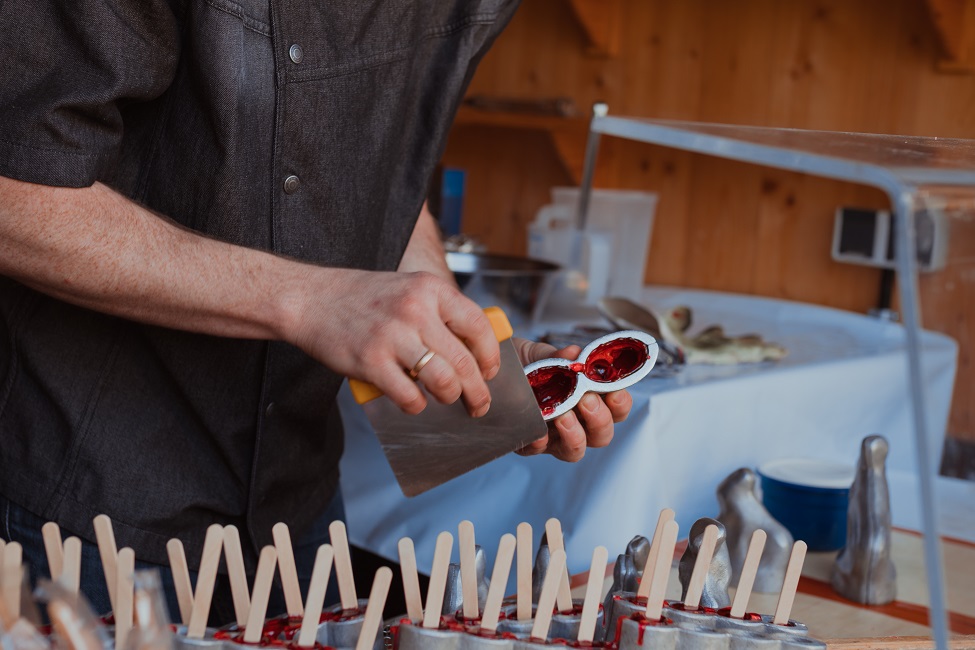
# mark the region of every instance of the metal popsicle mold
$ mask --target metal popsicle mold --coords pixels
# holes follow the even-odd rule
[[[694,611],[686,611],[680,608],[683,604],[679,601],[666,601],[663,615],[673,620],[677,626],[710,629],[715,629],[717,615],[715,613],[702,610]]]
[[[727,536],[727,545],[732,571],[732,584],[737,585],[751,538],[755,530],[761,529],[766,533],[767,538],[753,586],[753,592],[766,593],[777,592],[782,585],[794,541],[790,532],[767,511],[757,492],[757,478],[755,472],[748,468],[740,468],[727,476],[717,488],[716,494],[720,507],[720,512],[717,518],[725,527]]]
[[[453,630],[432,629],[410,624],[401,624],[398,629],[398,642],[396,650],[460,650],[463,634]]]
[[[777,625],[773,623],[774,615],[762,615],[762,620],[766,627],[766,635],[779,638],[797,636],[801,637],[808,636],[808,629],[806,625],[797,621],[790,619],[786,625]]]
[[[608,612],[604,606],[603,638],[610,640],[615,639],[619,618],[628,618],[635,614],[645,614],[646,610],[645,604],[639,604],[635,603],[636,593],[627,591],[622,591],[608,594],[607,600],[610,604]]]
[[[516,604],[507,604],[502,609],[502,618],[498,621],[497,631],[501,633],[506,633],[514,635],[517,639],[529,639],[534,622],[534,618],[523,621],[516,619],[517,609]],[[534,617],[535,608],[533,604],[532,613]]]
[[[331,618],[335,616],[340,616],[344,610],[340,604],[325,609],[324,613],[328,615],[323,623],[319,626],[318,635],[323,635],[327,640],[330,646],[339,649],[356,647],[364,618],[365,609],[369,600],[360,598],[358,602],[358,613],[353,616],[338,618]],[[382,650],[384,646],[382,629],[380,629],[373,647],[377,650]]]
[[[760,636],[765,636],[767,632],[767,626],[762,620],[749,620],[729,617],[718,613],[714,619],[714,629],[728,632],[737,631],[745,632]]]
[[[782,650],[826,650],[827,644],[819,640],[806,636],[792,636],[790,637],[784,637],[780,639],[781,646]]]
[[[726,543],[727,531],[722,523],[712,518],[700,518],[692,525],[688,537],[688,545],[679,562],[678,574],[682,588],[682,599],[687,596],[688,587],[704,537],[705,530],[711,525],[715,525],[719,531],[712,558],[709,565],[700,602],[701,606],[717,609],[731,605],[728,588],[732,573],[731,561]]]
[[[891,518],[889,488],[886,477],[886,461],[889,447],[886,439],[878,435],[871,435],[863,439],[855,477],[849,493],[846,544],[837,555],[831,575],[831,585],[836,592],[849,600],[869,605],[884,605],[896,599],[896,570],[891,557]]]
[[[655,650],[676,650],[681,632],[679,628],[669,623],[656,623],[650,622],[639,616],[624,618],[620,627],[620,637],[618,643],[619,650],[634,650],[638,648],[651,648]]]
[[[186,636],[187,630],[187,625],[180,625],[175,627],[174,634],[174,644],[177,650],[236,650],[237,644],[229,640],[213,638],[217,630],[213,628],[206,628],[202,639],[191,639]]]
[[[774,637],[765,636],[763,632],[756,633],[743,629],[725,629],[730,638],[730,650],[782,650],[782,640]]]
[[[581,623],[581,608],[583,604],[583,599],[573,599],[573,604],[574,608],[572,613],[556,612],[552,618],[548,638],[550,639],[563,639],[571,641],[575,641],[578,637],[579,630]],[[595,636],[594,641],[602,640],[602,630],[604,613],[601,607],[597,615]]]
[[[530,377],[532,373],[547,368],[566,368],[575,373],[575,386],[570,395],[548,410],[542,409],[543,417],[547,422],[573,409],[587,392],[606,393],[625,389],[640,381],[652,370],[659,353],[659,347],[655,338],[644,332],[633,330],[623,330],[597,338],[582,349],[578,358],[574,360],[555,358],[544,359],[532,363],[524,367],[525,375]],[[591,380],[583,370],[572,369],[576,366],[588,366],[590,355],[598,348],[616,340],[631,339],[646,345],[646,359],[642,365],[630,374],[613,381],[604,382]]]
[[[723,631],[716,631],[710,628],[689,625],[680,627],[677,646],[677,650],[730,650],[731,636]]]
[[[473,630],[469,630],[462,638],[460,644],[461,650],[512,650],[513,646],[513,640],[509,638],[503,638],[497,635],[493,636],[485,636]]]

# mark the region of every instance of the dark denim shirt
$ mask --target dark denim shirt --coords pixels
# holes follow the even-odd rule
[[[179,223],[211,237],[328,266],[388,270],[396,268],[422,203],[428,178],[445,145],[447,130],[475,66],[516,8],[515,0],[5,0],[0,3],[0,175],[40,184],[83,187],[99,180]],[[334,396],[342,380],[287,344],[217,338],[139,324],[72,306],[0,276],[0,494],[92,540],[92,517],[103,512],[114,519],[118,545],[134,547],[140,560],[166,562],[165,542],[178,533],[192,562],[199,557],[206,527],[213,522],[237,524],[256,547],[270,542],[271,525],[282,520],[299,531],[327,505],[335,490],[343,436],[334,411]]]

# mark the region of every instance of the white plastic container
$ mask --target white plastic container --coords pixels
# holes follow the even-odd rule
[[[639,191],[598,189],[591,192],[585,232],[580,235],[575,224],[580,190],[573,187],[557,187],[552,189],[552,204],[542,207],[529,229],[529,256],[556,262],[581,274],[586,280],[581,288],[587,302],[592,303],[605,295],[620,296],[635,300],[640,300],[657,199],[657,194]]]

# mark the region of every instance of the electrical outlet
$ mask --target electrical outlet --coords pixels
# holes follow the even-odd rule
[[[889,211],[844,207],[839,207],[835,213],[832,249],[832,258],[841,262],[890,269],[895,269],[895,240],[894,221]],[[926,272],[944,269],[947,255],[947,220],[942,212],[933,210],[920,210],[915,215],[917,258],[920,270]]]

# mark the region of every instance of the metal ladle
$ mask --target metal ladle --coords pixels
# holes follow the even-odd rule
[[[664,368],[672,373],[685,364],[685,358],[682,350],[665,339],[660,323],[654,314],[640,305],[628,299],[620,297],[602,297],[597,304],[597,308],[601,315],[617,328],[643,331],[652,335],[657,341],[659,352],[657,368]],[[654,371],[656,375],[665,374]]]

